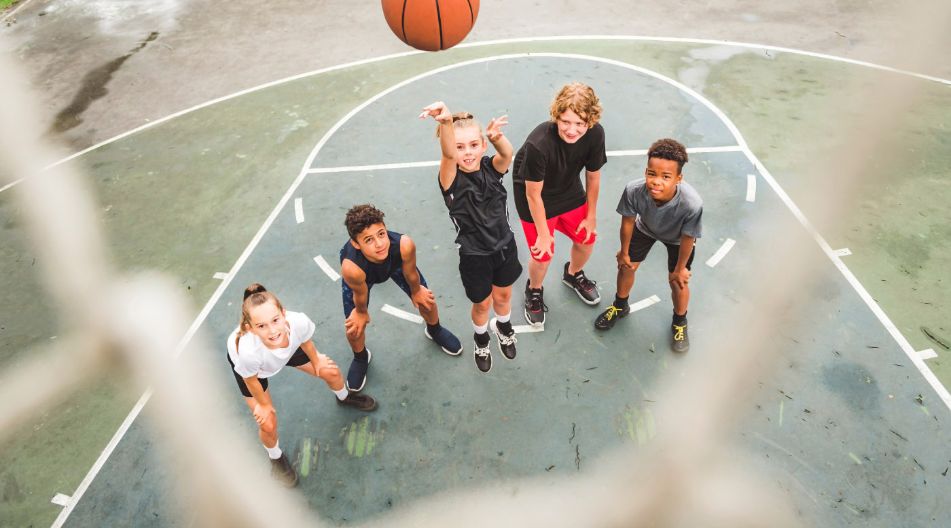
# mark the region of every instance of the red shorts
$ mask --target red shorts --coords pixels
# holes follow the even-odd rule
[[[580,232],[576,232],[581,221],[585,219],[588,209],[587,202],[580,207],[557,216],[547,219],[547,225],[550,232],[553,236],[556,230],[563,233],[576,243],[587,245],[593,244],[597,237],[596,233],[592,234],[590,239],[585,243],[585,238],[589,235],[584,228]],[[535,245],[538,234],[534,223],[521,220],[522,227],[529,247],[529,253],[532,259],[541,262],[549,261],[552,255],[546,254],[541,258],[532,253],[530,248]],[[551,249],[554,253],[554,240]]]

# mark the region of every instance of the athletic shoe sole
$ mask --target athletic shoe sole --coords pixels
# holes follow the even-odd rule
[[[583,302],[587,304],[592,306],[596,305],[600,303],[601,299],[600,295],[595,299],[590,301],[583,296],[574,286],[574,285],[567,281],[568,280],[563,279],[562,282],[567,286],[573,290]]]
[[[451,356],[456,356],[460,355],[463,351],[463,347],[460,346],[459,350],[454,352],[449,350],[445,348],[440,345],[440,348],[447,354]],[[428,328],[424,329],[424,333],[427,338],[435,342],[435,341],[432,337],[428,332]]]
[[[348,390],[355,393],[359,393],[365,387],[368,376],[364,375],[362,384],[357,388],[351,387],[349,384],[349,380],[345,379],[346,387],[347,385]],[[372,355],[371,351],[367,348],[367,370],[372,360]]]

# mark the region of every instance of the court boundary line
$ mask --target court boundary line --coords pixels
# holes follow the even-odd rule
[[[564,42],[590,40],[601,41],[629,41],[731,46],[747,49],[767,50],[845,63],[877,70],[909,76],[923,80],[951,86],[951,80],[865,61],[834,55],[792,48],[736,41],[682,37],[661,37],[626,35],[563,35],[501,39],[458,44],[456,48],[473,48],[497,45],[543,42]],[[286,77],[273,81],[254,86],[195,105],[151,121],[86,148],[48,165],[45,169],[49,169],[136,133],[164,123],[173,119],[224,101],[290,82],[334,71],[400,58],[427,53],[419,50],[410,50],[326,67]],[[21,182],[21,177],[0,188],[0,194]]]
[[[519,53],[488,56],[441,66],[403,80],[377,93],[352,109],[327,130],[311,151],[299,173],[229,271],[229,277],[221,282],[176,347],[173,357],[177,359],[220,299],[224,292],[306,177],[320,151],[334,134],[355,115],[371,104],[397,90],[417,81],[449,70],[486,62],[523,58],[567,58],[608,64],[635,71],[667,83],[692,97],[710,110],[733,135],[743,153],[790,211],[872,311],[950,411],[951,396],[903,335],[828,244],[751,150],[739,130],[723,111],[701,94],[680,82],[649,69],[620,61],[591,55],[548,52],[523,52]],[[57,528],[62,526],[151,397],[152,389],[148,387],[120,426],[51,526]]]

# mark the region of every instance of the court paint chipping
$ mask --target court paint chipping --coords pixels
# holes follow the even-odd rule
[[[465,339],[468,350],[460,359],[446,356],[422,336],[422,327],[380,312],[383,303],[413,311],[404,294],[387,283],[372,290],[368,345],[375,353],[367,391],[380,399],[382,408],[368,416],[338,410],[323,385],[297,373],[282,373],[273,386],[284,446],[308,469],[301,488],[314,507],[333,522],[359,521],[428,494],[522,476],[558,476],[578,471],[613,446],[646,443],[658,426],[651,412],[654,379],[705,349],[705,328],[724,323],[714,315],[756,297],[743,289],[743,277],[777,257],[770,233],[796,220],[764,185],[754,202],[746,202],[747,174],[757,172],[742,153],[694,154],[685,174],[706,200],[701,256],[711,255],[727,237],[737,239],[736,247],[714,268],[696,265],[691,310],[692,353],[680,358],[667,351],[670,306],[662,260],[653,253],[638,275],[634,298],[658,295],[663,301],[637,313],[607,334],[596,334],[589,324],[598,311],[582,305],[558,280],[555,266],[564,261],[567,247],[563,240],[546,283],[546,299],[551,309],[545,332],[520,336],[519,357],[512,363],[498,357],[490,375],[479,375],[472,363],[467,301],[458,282],[452,232],[430,168],[311,175],[297,189],[308,220],[298,225],[292,205],[283,210],[222,298],[239,299],[243,285],[257,279],[279,294],[287,307],[307,312],[319,324],[314,338],[318,348],[345,363],[348,353],[340,331],[339,281],[332,281],[312,260],[318,253],[336,266],[345,209],[367,196],[386,213],[389,228],[409,233],[417,242],[419,264],[439,299],[443,322]],[[791,321],[777,337],[776,348],[789,362],[760,383],[756,398],[741,403],[750,413],[736,439],[737,457],[756,466],[786,490],[807,521],[844,525],[869,523],[900,525],[911,510],[947,517],[940,504],[948,485],[939,478],[922,485],[922,475],[945,462],[947,408],[915,401],[922,384],[909,363],[899,368],[902,352],[815,245],[813,262],[824,274],[808,318]],[[545,117],[543,101],[567,78],[597,84],[605,108],[608,150],[640,149],[662,135],[680,137],[691,147],[732,145],[732,135],[709,110],[669,84],[623,68],[580,60],[529,57],[458,67],[414,82],[372,103],[343,125],[316,156],[314,168],[430,160],[436,147],[431,123],[410,121],[392,135],[380,124],[438,98],[483,117],[535,108],[538,114],[511,124],[507,135],[518,139]],[[162,469],[153,456],[141,457],[142,442],[148,443],[147,427],[137,422],[70,518],[71,524],[178,523],[163,506],[169,498]],[[613,210],[623,184],[643,173],[643,156],[613,157],[605,168],[599,210],[601,241],[587,270],[600,283],[605,299],[613,293],[613,251],[619,219]],[[453,101],[444,87],[483,77],[498,94],[492,101]],[[235,306],[219,303],[205,325],[216,343],[233,327]],[[154,474],[153,488],[128,496],[119,475]],[[373,136],[373,153],[364,156],[351,145]],[[240,415],[239,399],[223,397],[223,403]],[[245,435],[255,436],[248,418]],[[231,383],[226,368],[221,382]]]
[[[848,89],[841,80],[856,77],[872,81],[887,73],[870,71],[857,67],[786,54],[743,53],[723,60],[710,58],[704,45],[602,41],[594,42],[564,42],[490,46],[460,49],[444,54],[407,57],[337,71],[280,85],[188,114],[96,150],[77,160],[95,180],[103,209],[103,220],[114,246],[117,259],[124,269],[159,268],[182,277],[182,290],[194,296],[196,305],[202,304],[221,282],[212,278],[214,273],[227,270],[296,174],[316,141],[339,117],[374,94],[410,76],[438,66],[486,55],[524,51],[554,51],[592,54],[621,60],[675,77],[703,92],[736,122],[755,152],[808,214],[810,192],[818,187],[810,181],[823,182],[823,175],[798,172],[795,160],[808,153],[817,136],[826,139],[825,145],[830,148],[848,132],[848,126],[821,111]],[[947,180],[934,175],[948,164],[948,134],[941,124],[947,122],[947,87],[926,83],[927,102],[918,113],[909,115],[908,124],[920,142],[913,146],[928,155],[905,154],[914,160],[916,170],[905,170],[889,184],[887,193],[880,193],[875,185],[870,185],[867,194],[859,198],[869,205],[842,226],[818,226],[835,247],[850,247],[853,252],[847,262],[916,348],[931,347],[915,323],[936,328],[947,319],[947,307],[912,291],[940,293],[943,287],[936,267],[942,254],[947,255],[947,240],[938,227],[928,225],[942,219],[941,196],[947,196]],[[2,518],[42,524],[39,519],[53,520],[60,508],[48,502],[55,492],[71,493],[129,408],[136,395],[116,399],[119,388],[99,387],[94,393],[79,395],[68,408],[52,411],[20,442],[4,448],[4,489],[20,492],[5,495]],[[12,321],[4,331],[4,349],[13,354],[58,333],[53,322],[41,316],[47,311],[34,300],[39,289],[32,274],[26,241],[16,220],[18,214],[9,194],[0,197],[0,203],[5,209],[4,238],[13,242],[3,247],[17,263],[4,275],[6,295],[18,309],[13,314],[4,314],[4,321]],[[331,468],[330,456],[341,446],[348,447],[353,437],[355,450],[363,427],[356,427],[354,436],[349,433],[354,422],[363,416],[354,416],[333,425],[340,427],[329,436],[323,425],[324,413],[315,414],[312,405],[295,407],[290,393],[309,390],[316,400],[327,397],[326,389],[297,373],[284,373],[274,388],[287,387],[288,393],[275,393],[283,417],[294,416],[303,420],[299,434],[288,419],[281,423],[284,442],[293,441],[299,457],[305,440],[310,439],[311,476]],[[904,511],[912,501],[893,487],[878,493],[869,492],[865,503],[852,497],[833,502],[788,478],[785,483],[804,501],[811,503],[813,499],[830,508],[825,519],[830,523],[870,523],[877,525],[922,524],[929,519],[895,521],[896,516],[882,517],[879,510]],[[898,425],[911,427],[911,437],[905,429],[894,429],[906,438],[914,438],[916,434],[941,435],[914,421],[915,413],[925,416],[922,406],[932,412],[932,427],[939,427],[937,404],[920,378],[889,339],[882,338],[882,349],[856,349],[855,354],[875,365],[905,364],[894,368],[909,387],[905,394],[882,391],[879,399],[884,402],[890,393],[903,403],[923,393],[925,406],[916,404],[908,411],[907,423],[899,420]],[[269,277],[238,276],[223,299],[225,305],[247,281],[260,279],[280,293],[288,305],[305,311],[318,321],[318,309],[326,309],[327,323],[318,328],[317,346],[339,359],[338,351],[346,350],[339,328],[339,291],[325,299],[310,292],[301,292],[299,301],[278,282],[268,283]],[[634,297],[640,298],[657,293],[664,301],[625,321],[637,339],[653,332],[661,338],[665,335],[657,325],[666,325],[669,307],[660,261],[654,254],[640,273]],[[820,409],[809,396],[795,393],[793,384],[777,383],[794,401],[782,396],[783,404],[764,388],[764,400],[749,407],[771,424],[783,416],[781,432],[796,431],[807,423],[819,424],[819,419],[809,421]],[[888,236],[897,218],[917,237],[928,236],[930,259],[919,259],[921,270],[917,278],[895,270],[895,262],[900,261],[901,251],[880,252],[880,238],[865,235],[865,231],[879,229]],[[748,433],[737,439],[740,445],[747,443],[770,457],[769,468],[775,472],[778,459],[793,477],[803,472],[815,479],[841,473],[810,460],[805,467],[796,460],[808,460],[780,439],[798,436],[772,437]],[[701,320],[698,316],[711,295],[722,295],[722,290],[711,291],[713,276],[727,273],[749,256],[741,252],[752,238],[731,232],[738,244],[714,270],[697,269],[691,312],[691,330],[695,343],[702,338]],[[81,503],[75,515],[91,509],[101,515],[104,510],[120,509],[98,494],[97,489],[112,489],[112,499],[126,501],[129,487],[122,481],[108,482],[112,465],[142,464],[142,453],[124,453],[121,446]],[[453,317],[452,327],[465,336],[467,305],[455,275],[434,284],[440,297],[444,318]],[[616,199],[605,187],[601,200],[604,210],[599,227],[602,239],[595,256],[609,257],[615,250],[605,248],[616,243],[617,220],[612,208]],[[163,501],[145,492],[156,485],[141,479],[132,490],[143,493],[138,506],[125,512],[139,523],[157,514],[169,523]],[[848,482],[870,478],[878,490],[884,488],[874,475],[887,475],[881,466],[863,460],[858,450],[850,450],[841,458],[855,466],[833,466],[839,470],[848,470]],[[625,407],[614,434],[620,435],[624,428],[640,439],[638,430],[647,436],[648,416],[633,398]],[[416,207],[415,201],[409,203],[377,201],[388,211],[393,229],[404,229],[416,238],[437,236],[417,228],[412,216],[404,216],[399,207]],[[454,267],[455,254],[449,250],[452,237],[443,206],[437,201],[428,203],[424,211],[438,218],[433,227],[448,244],[439,244],[444,252],[440,259]],[[549,276],[549,304],[561,303],[554,310],[596,314],[569,296],[556,297],[570,293]],[[550,93],[520,109],[538,113],[510,126],[509,135],[516,144],[529,128],[519,131],[517,126],[530,127],[543,118]],[[423,126],[420,137],[409,142],[427,159],[434,159],[436,150],[431,128],[411,120],[396,135]],[[248,431],[237,432],[251,442],[255,437],[245,410],[235,399],[228,384],[222,398],[222,408],[235,414]],[[394,438],[391,429],[367,423],[364,446],[369,445],[369,433],[376,432],[373,449],[362,458],[378,456]],[[737,156],[735,196],[723,205],[724,214],[731,214],[742,201],[748,167],[742,168],[743,156]],[[477,382],[471,355],[466,359],[447,358],[454,374],[453,381]],[[834,372],[845,372],[841,380],[832,373],[826,379],[829,385],[842,386],[876,370],[847,364]],[[813,363],[828,360],[822,356],[814,360],[810,354],[787,352],[803,375],[820,376],[824,371]],[[385,302],[411,310],[401,292],[382,286],[374,291],[374,311]],[[707,232],[700,248],[709,256],[721,241],[715,240],[711,218],[714,195],[703,188],[707,202]],[[333,214],[327,235],[332,244],[325,256],[334,264],[342,229],[339,223],[342,210]],[[233,305],[218,316],[212,314],[205,328],[221,334],[234,325]],[[521,367],[515,378],[500,378],[499,389],[524,382],[521,362],[529,352],[514,363],[499,361],[490,376],[503,375],[503,367]],[[922,457],[910,456],[924,466],[928,484],[920,487],[941,485],[943,468],[938,459],[925,463]],[[437,197],[434,170],[422,170],[411,181],[420,181],[419,190]],[[304,262],[295,261],[301,270],[313,270],[313,285],[328,280],[311,260],[318,251],[305,252]],[[524,336],[519,345],[524,352],[534,339],[539,348],[546,344],[538,339],[556,339],[555,318],[546,333]],[[594,277],[601,281],[605,298],[613,292],[613,274],[602,260]],[[693,156],[687,174],[693,184],[704,175],[699,172],[703,158],[722,160],[724,155]],[[426,255],[421,244],[420,263],[432,282],[438,249]],[[699,80],[680,74],[700,63],[710,69],[703,85],[692,85]],[[640,174],[642,159],[625,160],[637,166],[622,174],[612,175],[616,186]],[[898,453],[906,453],[895,460],[903,461],[913,449],[892,433],[878,428],[875,436],[895,437]],[[133,430],[121,445],[152,445],[149,437]],[[647,386],[657,368],[638,364],[632,370]],[[313,211],[322,201],[304,198],[308,225],[321,219]],[[857,443],[845,437],[842,444],[880,448],[888,442],[858,438]],[[762,215],[769,192],[761,179],[755,206]],[[388,315],[375,311],[371,337],[379,336]],[[428,341],[407,338],[402,350],[426,351]],[[909,202],[921,204],[930,221],[907,213]],[[393,321],[391,327],[414,335],[420,329],[403,321]],[[626,130],[613,125],[608,131],[608,141],[621,140]],[[583,373],[577,382],[580,391],[592,386],[596,379]],[[378,379],[379,368],[371,371],[371,390],[396,376]],[[540,373],[555,372],[557,366],[550,360],[538,367]],[[814,432],[829,435],[839,434],[826,422]],[[621,158],[612,158],[605,173],[621,169]],[[155,464],[141,468],[149,475],[165,475]],[[922,507],[921,514],[932,512],[940,519],[948,514],[940,509]],[[833,273],[829,283],[848,294],[848,290]],[[943,379],[940,358],[928,362]],[[288,215],[288,226],[296,226],[291,206],[282,215]],[[187,240],[179,236],[183,225],[192,231]],[[647,145],[612,145],[608,148],[643,148]],[[807,402],[802,407],[811,411],[795,413],[796,402]],[[800,343],[797,347],[809,348],[811,341],[795,337]],[[447,305],[453,287],[459,302]],[[878,376],[866,376],[877,383],[865,383],[882,389]],[[922,186],[935,191],[922,194],[911,192]],[[480,117],[493,113],[492,108],[475,111]],[[828,320],[817,317],[817,328],[829,325]],[[326,417],[336,418],[335,406],[330,405]],[[832,235],[832,228],[848,236],[845,240]],[[844,425],[858,435],[859,424]],[[387,392],[371,392],[387,401]],[[844,113],[862,110],[845,105]],[[400,171],[393,171],[393,177],[406,178]],[[656,343],[655,354],[663,350],[662,343]],[[448,88],[441,84],[435,92],[443,93]],[[849,453],[865,463],[859,467]],[[416,436],[415,442],[426,442],[425,436]],[[877,329],[874,319],[864,325]],[[557,464],[547,475],[565,467]],[[866,308],[856,303],[853,308],[860,312]],[[568,324],[567,312],[559,325]],[[309,125],[295,128],[301,119]],[[671,107],[671,111],[684,111],[684,107]],[[946,442],[935,447],[936,456]],[[876,402],[876,396],[859,401]],[[556,343],[547,345],[558,347],[565,333]],[[870,174],[870,180],[880,179],[877,174]],[[338,436],[345,427],[349,435]],[[332,510],[325,514],[338,519]],[[324,198],[332,185],[323,189]],[[436,391],[438,397],[450,391]],[[539,471],[527,462],[531,472]],[[860,390],[869,388],[857,385],[853,389]],[[725,294],[736,298],[736,291]],[[321,496],[311,498],[319,504]],[[325,343],[320,336],[333,340]],[[845,349],[832,348],[841,354]],[[391,115],[386,119],[400,121]],[[653,314],[653,322],[645,319]],[[827,260],[819,265],[830,266]]]

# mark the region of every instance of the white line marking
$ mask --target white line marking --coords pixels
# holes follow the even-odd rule
[[[228,274],[223,272],[216,272],[213,276],[214,279],[220,280],[224,280],[228,278]]]
[[[921,351],[917,352],[917,356],[922,360],[926,360],[931,359],[938,357],[938,354],[934,350],[929,348]]]
[[[544,325],[513,325],[514,333],[536,333],[544,331]]]
[[[410,313],[387,304],[384,304],[380,310],[394,316],[420,325],[424,324],[424,319],[419,315]]]
[[[755,202],[756,186],[756,176],[752,174],[747,174],[747,185],[746,202]]]
[[[643,309],[658,303],[662,300],[657,295],[653,295],[649,297],[630,305],[630,311],[635,312]]]
[[[849,256],[853,254],[852,253],[849,248],[841,248],[833,251],[833,254],[839,257]]]
[[[387,164],[369,165],[338,167],[316,168],[312,168],[307,171],[310,174],[335,173],[340,172],[353,172],[378,170],[397,169],[425,167],[438,166],[440,161],[421,161],[419,162],[393,163]]]
[[[814,229],[802,213],[750,149],[734,124],[718,107],[697,92],[677,81],[650,70],[618,61],[585,55],[552,53],[522,53],[481,58],[440,67],[402,81],[371,97],[350,111],[328,130],[307,157],[299,174],[237,260],[229,273],[229,278],[222,282],[200,312],[176,348],[173,356],[177,357],[192,338],[229,285],[231,280],[244,264],[305,177],[318,153],[340,127],[370,104],[396,90],[420,79],[456,68],[490,61],[514,58],[547,57],[570,58],[612,64],[648,75],[678,88],[707,106],[730,130],[748,158],[797,219],[808,231],[878,318],[950,410],[951,396],[926,364],[916,355],[912,347],[840,259],[835,258],[830,247]],[[135,405],[78,487],[68,504],[50,527],[61,527],[151,396],[152,392],[149,388]],[[240,92],[167,117],[161,122],[196,109],[246,93],[309,75],[304,74]],[[144,126],[75,154],[52,165],[62,163],[147,127]],[[394,55],[389,58],[422,53],[413,51]],[[371,59],[349,64],[354,65],[375,61]],[[895,71],[923,78],[927,77],[907,72]],[[950,84],[950,80],[929,79]],[[1,191],[17,183],[13,182]],[[340,68],[335,66],[324,71]],[[872,67],[876,65],[863,64]]]
[[[706,265],[712,268],[716,266],[726,255],[733,247],[735,245],[736,241],[730,238],[727,238],[718,250],[706,261]]]
[[[61,506],[66,506],[69,502],[72,497],[65,495],[61,493],[57,493],[51,500],[51,503]]]
[[[951,80],[843,57],[789,48],[733,41],[689,38],[610,35],[575,35],[573,36],[552,36],[504,39],[458,44],[456,48],[463,48],[534,42],[597,40],[639,41],[712,45],[723,45],[751,49],[775,51],[846,63],[913,77],[951,86]],[[61,164],[133,134],[203,108],[244,95],[297,80],[338,70],[425,53],[414,50],[350,62],[299,74],[256,86],[208,101],[155,120],[96,144],[51,164],[47,168]],[[22,177],[1,188],[0,193],[18,184]]]
[[[340,275],[336,271],[320,254],[313,259],[315,262],[332,281],[336,281],[340,279]]]
[[[2,21],[5,22],[9,20],[14,17],[14,15],[33,0],[25,0],[12,10],[3,17]]]
[[[295,198],[294,206],[295,208],[295,218],[297,223],[300,224],[304,222],[304,214],[303,209],[302,198]]]

